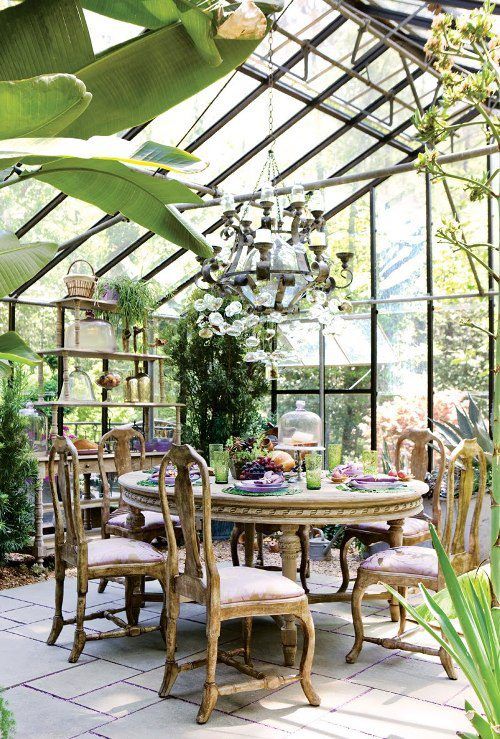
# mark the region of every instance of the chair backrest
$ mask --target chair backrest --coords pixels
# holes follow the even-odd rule
[[[77,450],[70,440],[58,435],[54,440],[49,455],[48,469],[55,521],[55,536],[56,550],[64,547],[67,558],[75,554],[75,548],[86,549],[86,543],[83,526],[80,503],[80,474]]]
[[[440,522],[440,495],[442,482],[446,464],[446,452],[442,440],[427,428],[407,428],[400,435],[397,440],[395,454],[395,463],[396,469],[400,469],[400,460],[402,448],[405,441],[411,441],[412,445],[410,461],[410,470],[416,479],[424,481],[428,468],[428,447],[431,445],[437,448],[439,455],[439,460],[434,490],[433,501],[432,521],[437,528]]]
[[[211,494],[208,469],[206,462],[191,446],[173,444],[162,460],[159,475],[159,492],[166,529],[168,544],[168,558],[167,563],[170,579],[175,579],[177,592],[207,605],[217,605],[219,597],[219,577],[212,546],[211,517]],[[174,464],[177,470],[173,493],[176,511],[181,523],[186,553],[184,571],[179,573],[178,549],[170,512],[165,481],[165,471],[169,463]],[[195,505],[192,485],[188,468],[193,464],[197,465],[201,474],[202,492],[202,524],[205,571],[202,565],[200,554],[200,544],[196,528]]]
[[[446,506],[446,519],[443,530],[439,531],[441,540],[457,574],[461,574],[469,571],[480,565],[479,532],[480,516],[486,488],[487,467],[485,454],[475,438],[473,439],[464,439],[453,451],[450,456],[448,472]],[[466,525],[475,485],[474,474],[474,461],[476,461],[479,475],[478,487],[474,509],[470,523],[469,534],[466,538]],[[455,471],[459,463],[459,474],[458,497],[455,500]]]
[[[110,486],[107,474],[105,468],[104,454],[106,453],[106,443],[110,441],[115,441],[114,456],[114,464],[116,472],[118,476],[132,471],[131,440],[138,439],[140,446],[140,457],[139,464],[141,470],[145,468],[146,463],[145,450],[145,442],[144,437],[141,433],[130,426],[124,426],[120,427],[115,427],[103,435],[98,444],[98,463],[102,482],[103,494],[103,511],[102,513],[103,523],[106,523],[109,518],[109,506]],[[120,494],[119,508],[122,507],[121,492]]]

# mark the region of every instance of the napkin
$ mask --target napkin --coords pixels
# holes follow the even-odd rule
[[[264,487],[270,485],[278,485],[284,481],[284,476],[279,474],[269,471],[265,473],[261,479],[253,481],[254,485],[258,487]]]

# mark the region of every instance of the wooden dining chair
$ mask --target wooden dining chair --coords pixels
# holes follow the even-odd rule
[[[159,693],[162,698],[169,695],[180,672],[205,665],[206,673],[202,702],[197,716],[198,723],[204,723],[209,719],[219,696],[258,689],[273,689],[299,681],[310,704],[319,706],[320,700],[311,684],[311,669],[314,653],[315,633],[306,595],[300,585],[280,574],[247,567],[230,567],[218,569],[213,552],[211,526],[211,495],[207,463],[188,445],[173,445],[162,461],[159,478],[159,493],[166,526],[169,551],[168,562],[168,586],[166,628],[166,660],[164,677]],[[252,667],[250,648],[253,615],[277,615],[292,614],[301,622],[304,635],[304,645],[299,672],[290,676],[268,676]],[[181,596],[205,606],[207,613],[207,659],[178,663],[175,658],[177,622]],[[183,572],[179,572],[179,557],[165,484],[165,469],[171,461],[177,468],[173,497],[180,518],[185,546],[185,561]],[[243,647],[228,651],[218,651],[221,622],[241,617],[243,628]],[[200,555],[200,546],[195,523],[195,503],[189,473],[190,464],[198,465],[202,482],[202,525],[204,564]],[[216,663],[220,661],[255,679],[236,684],[221,685],[216,682]]]
[[[355,642],[345,661],[355,663],[363,646],[363,641],[379,644],[385,648],[419,652],[438,656],[450,679],[456,679],[456,672],[450,656],[443,648],[421,647],[403,640],[407,612],[400,606],[400,620],[398,636],[394,638],[377,638],[364,636],[361,606],[364,593],[369,586],[379,583],[389,585],[401,592],[410,587],[416,587],[422,582],[429,590],[436,591],[446,587],[435,549],[418,546],[403,546],[385,550],[368,557],[359,568],[352,596],[352,611],[355,633]],[[457,446],[450,457],[447,486],[445,519],[444,528],[441,521],[439,495],[437,506],[437,530],[454,569],[458,575],[471,571],[480,564],[479,536],[480,516],[486,488],[486,458],[476,439],[465,439]],[[468,536],[466,536],[466,524],[474,488],[474,460],[478,464],[479,475],[478,490]],[[458,462],[460,466],[458,498],[455,498],[455,471]]]
[[[429,521],[433,523],[436,528],[439,524],[440,497],[441,487],[446,464],[446,454],[443,441],[428,429],[408,428],[400,434],[397,440],[395,452],[395,468],[399,470],[402,447],[407,440],[412,444],[410,463],[410,470],[415,479],[424,481],[427,473],[428,465],[428,450],[430,445],[437,447],[439,454],[439,459],[436,482],[433,495],[432,514],[431,518],[408,517],[404,519],[402,546],[412,546],[430,539]],[[343,592],[347,590],[349,583],[349,568],[347,560],[347,556],[349,545],[352,539],[357,538],[365,547],[380,542],[391,544],[389,533],[389,524],[385,522],[370,522],[347,526],[342,537],[339,554],[342,577],[342,582],[338,592]],[[396,622],[399,618],[399,607],[394,599],[391,603],[391,619]]]
[[[138,626],[141,596],[140,579],[149,576],[160,581],[165,595],[167,582],[167,573],[165,556],[148,543],[120,537],[87,541],[84,532],[80,502],[80,475],[77,451],[72,442],[64,437],[56,437],[49,455],[48,470],[54,511],[55,529],[55,613],[47,644],[54,645],[64,625],[76,624],[73,645],[68,661],[72,663],[77,661],[87,641],[124,636],[136,636],[158,629],[158,626]],[[125,605],[121,608],[108,609],[86,615],[86,598],[89,580],[121,577],[125,579]],[[76,567],[77,607],[75,618],[64,618],[62,611],[66,571],[68,567]],[[85,620],[105,618],[112,621],[119,628],[101,633],[87,633],[84,628]],[[160,628],[165,629],[165,600]],[[116,616],[122,611],[126,612],[127,622]]]

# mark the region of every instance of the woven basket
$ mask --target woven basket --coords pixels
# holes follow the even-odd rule
[[[63,278],[66,285],[68,296],[73,297],[92,298],[94,294],[98,279],[95,274],[92,265],[86,260],[79,259],[74,261],[70,266],[68,270],[68,274]],[[71,273],[72,268],[78,263],[85,263],[90,267],[92,274],[85,274],[75,272]]]

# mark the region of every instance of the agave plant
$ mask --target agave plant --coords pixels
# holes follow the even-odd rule
[[[476,733],[463,732],[458,734],[465,739],[499,739],[500,724],[500,611],[493,605],[491,588],[484,589],[484,578],[466,577],[458,578],[433,526],[430,526],[432,539],[444,577],[454,613],[460,625],[461,636],[446,613],[439,598],[431,594],[423,584],[419,586],[426,606],[440,630],[433,627],[420,609],[412,606],[395,590],[389,586],[385,586],[415,620],[421,626],[446,650],[460,667],[476,695],[481,711],[466,701],[465,708]]]
[[[469,392],[468,397],[469,405],[468,412],[463,408],[456,406],[457,424],[439,421],[433,419],[433,423],[440,432],[446,446],[451,450],[453,449],[464,439],[476,438],[479,444],[485,453],[488,463],[491,464],[493,452],[493,441],[490,437],[487,420],[482,413],[477,404]]]

